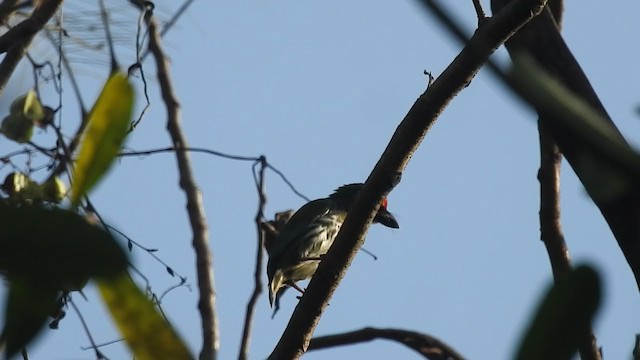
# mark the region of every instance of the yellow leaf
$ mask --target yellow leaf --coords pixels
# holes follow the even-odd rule
[[[193,358],[170,324],[159,314],[154,305],[141,291],[125,271],[116,276],[99,279],[98,285],[103,298],[122,335],[132,351],[136,359],[141,360],[171,359],[176,360],[188,360]]]
[[[125,74],[121,72],[116,72],[111,75],[104,86],[102,91],[90,113],[88,122],[80,145],[71,192],[71,200],[73,206],[77,205],[81,197],[85,195],[103,176],[108,170],[116,156],[122,148],[131,120],[134,101],[134,91]]]

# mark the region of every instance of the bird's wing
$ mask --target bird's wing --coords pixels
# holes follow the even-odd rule
[[[280,256],[288,249],[294,240],[306,232],[309,226],[313,224],[318,218],[327,214],[330,210],[330,200],[326,199],[318,199],[310,202],[301,207],[289,220],[285,225],[275,240],[270,253],[272,258]]]

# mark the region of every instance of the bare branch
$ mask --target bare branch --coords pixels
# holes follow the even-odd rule
[[[561,155],[560,151],[543,124],[539,121],[538,125],[540,146],[540,168],[538,174],[538,179],[540,183],[540,209],[539,216],[541,235],[541,239],[545,244],[551,265],[553,274],[556,280],[568,272],[571,268],[571,262],[569,253],[562,230],[560,218],[560,181]]]
[[[62,2],[62,0],[44,0],[39,2],[39,4],[35,9],[29,18],[26,19],[5,33],[0,38],[0,53],[6,52],[16,44],[23,43],[28,47],[31,40],[38,32],[42,30],[44,26],[53,16]]]
[[[478,21],[478,27],[482,26],[487,19],[487,17],[484,11],[480,2],[480,0],[472,0],[477,17]]]
[[[434,360],[464,360],[464,357],[454,349],[438,339],[429,335],[416,332],[399,329],[383,329],[369,327],[358,330],[339,334],[312,338],[307,351],[325,349],[331,347],[355,344],[380,339],[392,340],[402,344],[417,352],[427,359]]]
[[[202,199],[202,195],[194,180],[189,152],[184,150],[188,147],[186,138],[180,124],[180,106],[172,85],[168,63],[160,42],[160,36],[157,23],[151,11],[147,11],[145,18],[149,31],[149,48],[155,60],[162,98],[167,109],[168,121],[167,128],[176,151],[176,156],[180,178],[179,182],[186,195],[187,203],[187,210],[193,233],[193,239],[192,243],[196,254],[196,266],[199,295],[198,307],[201,317],[202,326],[203,346],[200,355],[200,360],[212,360],[217,358],[217,351],[219,347],[219,328],[217,314],[215,308],[215,292],[212,256],[209,246],[209,234]]]
[[[538,125],[540,148],[540,166],[538,177],[540,184],[540,211],[539,215],[541,234],[541,238],[546,247],[555,281],[569,272],[572,266],[568,249],[564,237],[561,224],[560,197],[560,175],[562,155],[551,134],[543,122],[539,120]],[[601,360],[602,358],[592,329],[590,329],[587,338],[580,343],[579,350],[582,360]],[[562,23],[562,11],[557,9],[562,7],[562,0],[551,1],[557,5],[552,13],[559,31]]]
[[[259,297],[262,292],[262,274],[264,250],[265,231],[263,227],[264,217],[264,209],[267,199],[265,189],[265,172],[267,163],[265,157],[261,156],[259,160],[254,165],[252,169],[257,192],[258,192],[258,207],[255,219],[257,234],[257,238],[256,261],[254,273],[254,289],[248,302],[246,310],[239,355],[238,358],[244,360],[248,358],[249,349],[251,337],[252,322],[256,304]],[[259,168],[256,175],[255,167],[259,164]]]
[[[594,136],[588,127],[570,128],[562,120],[566,115],[551,111],[548,105],[536,101],[534,97],[540,94],[526,94],[527,87],[521,84],[519,89],[512,83],[518,94],[535,108],[540,118],[548,127],[555,141],[607,222],[635,277],[637,287],[640,289],[640,229],[637,225],[637,220],[640,216],[640,189],[636,186],[629,186],[619,193],[605,199],[597,196],[603,182],[608,182],[611,171],[594,171],[594,169],[615,168],[629,184],[636,184],[640,176],[640,157],[628,144],[613,122],[577,61],[567,46],[558,30],[556,20],[550,9],[544,12],[515,35],[506,45],[510,54],[525,52],[531,56],[539,66],[572,93],[586,103],[602,118],[597,125],[607,130],[609,137]],[[492,0],[494,10],[509,5],[507,0]],[[556,14],[561,12],[562,3],[552,2],[552,9]]]
[[[4,89],[9,79],[13,73],[17,65],[23,57],[35,36],[53,16],[62,2],[62,0],[49,0],[47,1],[41,1],[39,6],[35,8],[30,17],[24,20],[16,26],[12,28],[0,37],[0,53],[7,53],[0,64],[0,95],[2,95]]]
[[[351,209],[333,245],[321,263],[305,292],[280,340],[270,356],[270,359],[298,359],[306,350],[311,336],[330,298],[340,282],[357,251],[362,246],[367,229],[383,196],[391,190],[397,178],[438,116],[457,93],[464,89],[487,59],[489,55],[515,31],[534,16],[541,12],[544,6],[544,1],[520,0],[512,3],[478,29],[462,51],[450,65],[417,100],[397,129],[381,158],[376,165]],[[430,1],[424,0],[425,4],[435,5]]]

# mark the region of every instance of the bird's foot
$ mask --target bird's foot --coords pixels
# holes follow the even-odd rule
[[[291,281],[290,281],[286,283],[286,284],[300,292],[302,294],[304,294],[304,289],[300,288],[295,282]]]
[[[322,255],[310,257],[305,257],[300,260],[304,261],[321,261],[325,258],[326,254],[322,254]]]

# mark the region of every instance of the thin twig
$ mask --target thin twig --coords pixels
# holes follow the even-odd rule
[[[183,151],[203,153],[217,156],[232,160],[245,161],[251,161],[253,162],[260,161],[260,157],[246,156],[234,155],[205,148],[191,147],[187,147],[180,150]],[[118,155],[120,157],[147,156],[162,153],[171,153],[179,150],[175,147],[164,147],[166,148],[161,148],[138,151],[129,151],[123,152]],[[267,162],[265,166],[279,176],[291,190],[293,193],[306,201],[310,201],[310,199],[299,191],[297,189],[289,179],[285,176],[283,172],[271,164]]]
[[[295,194],[306,201],[310,201],[310,198],[309,198],[297,190],[295,187],[281,171],[270,164],[267,164],[267,167],[277,174],[289,187],[292,191]]]
[[[262,225],[264,221],[264,210],[267,200],[265,189],[265,173],[267,162],[265,157],[261,155],[260,160],[253,164],[252,171],[258,195],[258,206],[255,219],[257,234],[257,241],[256,258],[254,274],[254,289],[247,304],[245,317],[239,354],[238,359],[243,360],[248,359],[249,348],[250,344],[253,318],[257,301],[262,291],[262,273],[264,250],[264,244],[265,232]],[[260,166],[256,173],[256,166]]]
[[[432,360],[464,360],[464,357],[451,347],[437,338],[421,333],[399,329],[382,329],[369,327],[358,330],[344,333],[312,338],[307,351],[324,349],[337,346],[350,345],[380,339],[392,340],[402,344],[421,354],[424,358]]]
[[[168,32],[177,22],[178,20],[186,11],[192,4],[194,0],[185,0],[177,10],[176,10],[171,19],[166,22],[160,32],[160,37],[163,38]],[[143,61],[149,53],[149,48],[141,55],[141,61]],[[129,0],[137,6],[140,0]]]
[[[136,35],[136,63],[130,66],[128,72],[130,77],[136,70],[140,70],[140,75],[143,85],[143,92],[145,99],[145,104],[138,117],[131,125],[129,131],[133,131],[139,124],[142,120],[144,115],[150,106],[150,99],[148,93],[148,86],[145,75],[144,68],[142,64],[141,52],[142,50],[142,27],[146,13],[150,7],[146,6],[140,10],[140,15],[137,22]]]
[[[487,18],[487,17],[484,11],[480,2],[480,0],[472,0],[477,17],[478,21],[478,27],[480,27],[486,22]]]
[[[98,2],[100,9],[101,20],[102,20],[105,31],[105,35],[109,50],[111,70],[112,73],[118,70],[119,66],[116,58],[112,36],[110,29],[110,23],[109,14],[106,9],[106,7],[103,0],[99,0]]]
[[[56,50],[58,53],[58,59],[59,67],[64,67],[67,76],[72,88],[80,110],[81,118],[85,120],[88,112],[86,108],[80,87],[74,72],[66,55],[63,49],[62,36],[62,23],[58,24],[60,30],[57,32],[58,40],[54,37],[50,30],[44,28],[44,33],[51,44],[55,45]]]
[[[66,301],[71,304],[79,319],[88,338],[93,349],[95,349],[96,359],[104,359],[109,360],[97,347],[90,330],[84,318],[78,308],[75,304],[71,298]]]
[[[79,348],[84,351],[107,346],[125,341],[124,337],[119,339],[113,340],[98,344],[89,346],[83,346]]]
[[[157,249],[149,248],[146,247],[137,242],[115,227],[108,224],[104,224],[104,226],[111,230],[115,232],[126,239],[128,243],[128,247],[131,252],[131,250],[133,245],[141,249],[146,252],[159,263],[164,266],[166,271],[173,277],[178,277],[182,285],[187,281],[186,277],[177,272],[168,264],[156,255]]]
[[[179,151],[187,148],[187,141],[180,124],[180,105],[174,92],[167,60],[161,45],[157,23],[151,11],[147,11],[145,20],[149,29],[149,48],[155,59],[161,94],[167,110],[167,128],[175,148],[179,150],[175,152],[179,171],[179,182],[186,195],[188,214],[193,233],[193,239],[192,243],[196,254],[196,265],[199,294],[198,308],[201,315],[203,344],[200,354],[200,360],[213,360],[217,358],[217,351],[219,347],[219,328],[217,314],[215,308],[215,291],[212,256],[209,244],[209,234],[202,199],[202,195],[196,184],[193,174],[190,157],[188,151]]]
[[[261,158],[256,157],[233,155],[209,149],[196,147],[181,147],[179,150],[182,152],[196,152],[209,154],[232,160],[246,161],[250,161],[254,162],[259,160]],[[139,151],[128,151],[120,153],[118,156],[122,157],[143,156],[151,155],[161,153],[169,153],[178,152],[178,148],[174,146],[168,147]]]

